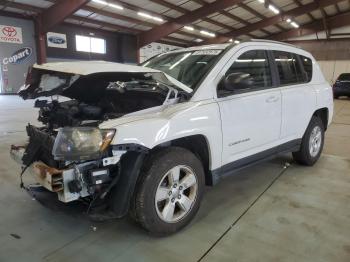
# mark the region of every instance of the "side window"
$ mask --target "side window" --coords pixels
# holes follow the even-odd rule
[[[300,59],[302,63],[305,73],[307,77],[306,78],[307,81],[305,82],[310,82],[312,78],[313,72],[313,64],[311,59],[307,57],[304,56],[300,56]]]
[[[298,55],[287,52],[279,51],[273,51],[274,56],[279,76],[281,86],[282,85],[289,85],[303,83],[304,79],[300,65],[297,58],[297,56]]]
[[[235,89],[234,83],[231,88],[225,88],[225,85],[219,85],[218,90],[218,95],[221,96],[229,95],[239,90],[244,92],[245,91],[254,90],[264,88],[268,88],[272,86],[272,80],[270,68],[268,59],[266,51],[262,50],[251,50],[253,51],[248,51],[237,58],[225,74],[226,80],[229,75],[236,75],[240,77],[245,79],[245,84],[243,89],[238,82]]]

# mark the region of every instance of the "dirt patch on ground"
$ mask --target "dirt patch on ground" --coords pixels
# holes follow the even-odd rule
[[[300,204],[294,201],[290,201],[289,203],[289,207],[290,206],[294,208],[301,208]]]

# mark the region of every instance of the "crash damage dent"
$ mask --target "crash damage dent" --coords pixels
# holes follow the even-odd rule
[[[97,194],[102,199],[109,195],[110,208],[118,218],[125,215],[129,207],[129,203],[142,165],[143,159],[147,153],[148,149],[139,145],[130,144],[128,145],[114,145],[111,150],[113,155],[100,160],[78,163],[69,168],[61,169],[49,166],[41,161],[36,161],[29,165],[25,172],[34,177],[37,183],[48,190],[57,194],[59,201],[66,203]],[[22,146],[18,146],[12,145],[10,152],[12,158],[19,164],[24,167],[22,160],[26,150],[26,145]],[[119,167],[116,170],[115,166]]]
[[[106,202],[111,196],[116,196],[112,206],[115,210],[115,215],[121,216],[125,214],[128,208],[131,195],[128,193],[133,191],[141,164],[138,159],[146,154],[148,149],[139,145],[128,144],[124,145],[110,145],[108,149],[98,158],[93,160],[67,161],[63,159],[59,161],[55,160],[51,151],[53,147],[54,137],[44,132],[44,128],[38,128],[29,124],[26,129],[29,139],[28,144],[18,146],[12,145],[10,151],[12,158],[23,168],[25,168],[25,175],[29,175],[35,179],[38,184],[50,191],[56,193],[60,201],[66,203],[88,197],[97,198]]]
[[[116,79],[121,78],[117,81],[122,83],[126,76],[132,76],[132,78],[142,75],[159,83],[164,84],[168,87],[173,86],[180,90],[189,94],[193,92],[193,89],[169,75],[161,71],[145,67],[133,65],[128,65],[117,63],[112,63],[100,61],[89,61],[89,63],[83,62],[72,62],[50,63],[40,65],[36,64],[29,68],[28,71],[26,80],[24,84],[20,89],[18,93],[23,99],[31,99],[44,96],[48,96],[60,94],[67,90],[77,81],[98,75],[115,75]]]
[[[32,99],[44,96],[51,97],[51,101],[45,100],[36,100],[35,107],[39,108],[39,115],[38,119],[44,126],[36,127],[29,124],[26,129],[29,140],[27,144],[11,146],[10,155],[22,168],[22,174],[30,174],[40,185],[48,190],[57,194],[59,200],[66,203],[80,199],[86,199],[92,203],[96,200],[108,204],[115,216],[120,217],[127,213],[144,157],[148,154],[149,148],[142,144],[114,143],[113,135],[118,132],[118,124],[108,128],[103,128],[103,124],[112,120],[117,120],[125,123],[131,121],[135,118],[162,111],[172,105],[187,101],[192,90],[177,80],[159,71],[141,67],[127,67],[128,71],[118,65],[101,63],[101,67],[86,63],[80,64],[60,63],[56,64],[36,65],[29,71],[26,82],[18,94],[24,99]],[[84,152],[84,145],[99,136],[102,136],[101,143],[94,143],[101,149],[92,154]],[[71,146],[68,142],[85,135],[85,140],[80,141],[81,148],[73,154],[67,154]],[[104,136],[106,132],[112,134],[106,143]],[[58,95],[72,100],[58,101]]]
[[[89,195],[88,191],[86,186],[83,186],[80,192],[71,192],[69,188],[69,184],[73,181],[77,179],[76,169],[65,169],[63,170],[51,167],[40,161],[34,161],[26,170],[26,172],[35,178],[36,182],[48,190],[52,192],[57,193],[58,199],[62,202],[67,203]],[[25,152],[25,148],[21,146],[16,146],[12,145],[11,148],[10,153],[13,159],[19,164],[23,166],[22,158]],[[77,165],[77,169],[82,170],[87,163],[81,165]]]

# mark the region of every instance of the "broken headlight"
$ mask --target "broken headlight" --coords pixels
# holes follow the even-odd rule
[[[101,129],[93,127],[65,127],[59,129],[53,148],[52,154],[56,160],[64,160],[68,161],[81,160],[87,160],[99,158],[101,155],[107,148],[111,142],[115,134],[115,129]]]

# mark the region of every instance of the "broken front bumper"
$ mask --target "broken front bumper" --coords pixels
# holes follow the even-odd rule
[[[67,169],[61,170],[51,167],[40,161],[36,161],[29,166],[26,171],[32,175],[39,184],[49,190],[49,191],[57,193],[59,200],[63,202],[70,202],[89,195],[87,188],[83,187],[81,191],[77,193],[73,193],[69,191],[68,183],[76,179],[76,169]],[[23,166],[22,160],[25,150],[25,146],[11,146],[10,154],[13,159],[19,164]],[[86,163],[78,165],[78,168],[83,168],[88,165],[91,165],[90,161],[89,163]]]
[[[74,168],[66,169],[57,169],[49,166],[41,161],[37,161],[33,163],[28,167],[26,172],[30,173],[36,180],[41,185],[50,191],[57,193],[59,200],[63,202],[69,202],[84,197],[93,195],[84,182],[82,185],[82,190],[78,193],[72,193],[69,189],[69,183],[77,179],[89,182],[81,177],[92,170],[96,171],[96,167],[103,165],[106,168],[115,167],[119,161],[117,175],[113,177],[113,180],[104,185],[111,191],[103,191],[111,193],[108,199],[108,207],[114,213],[115,217],[122,217],[127,214],[137,181],[143,161],[148,151],[144,150],[139,152],[135,150],[129,152],[123,151],[118,145],[118,150],[114,152],[114,156],[103,159],[102,162],[92,161],[81,163],[74,166]],[[11,155],[14,160],[22,166],[24,166],[22,160],[26,147],[11,146]],[[101,180],[97,179],[93,188],[101,185]],[[100,169],[93,175],[95,179],[99,177]],[[130,149],[135,149],[130,146],[125,146]]]

